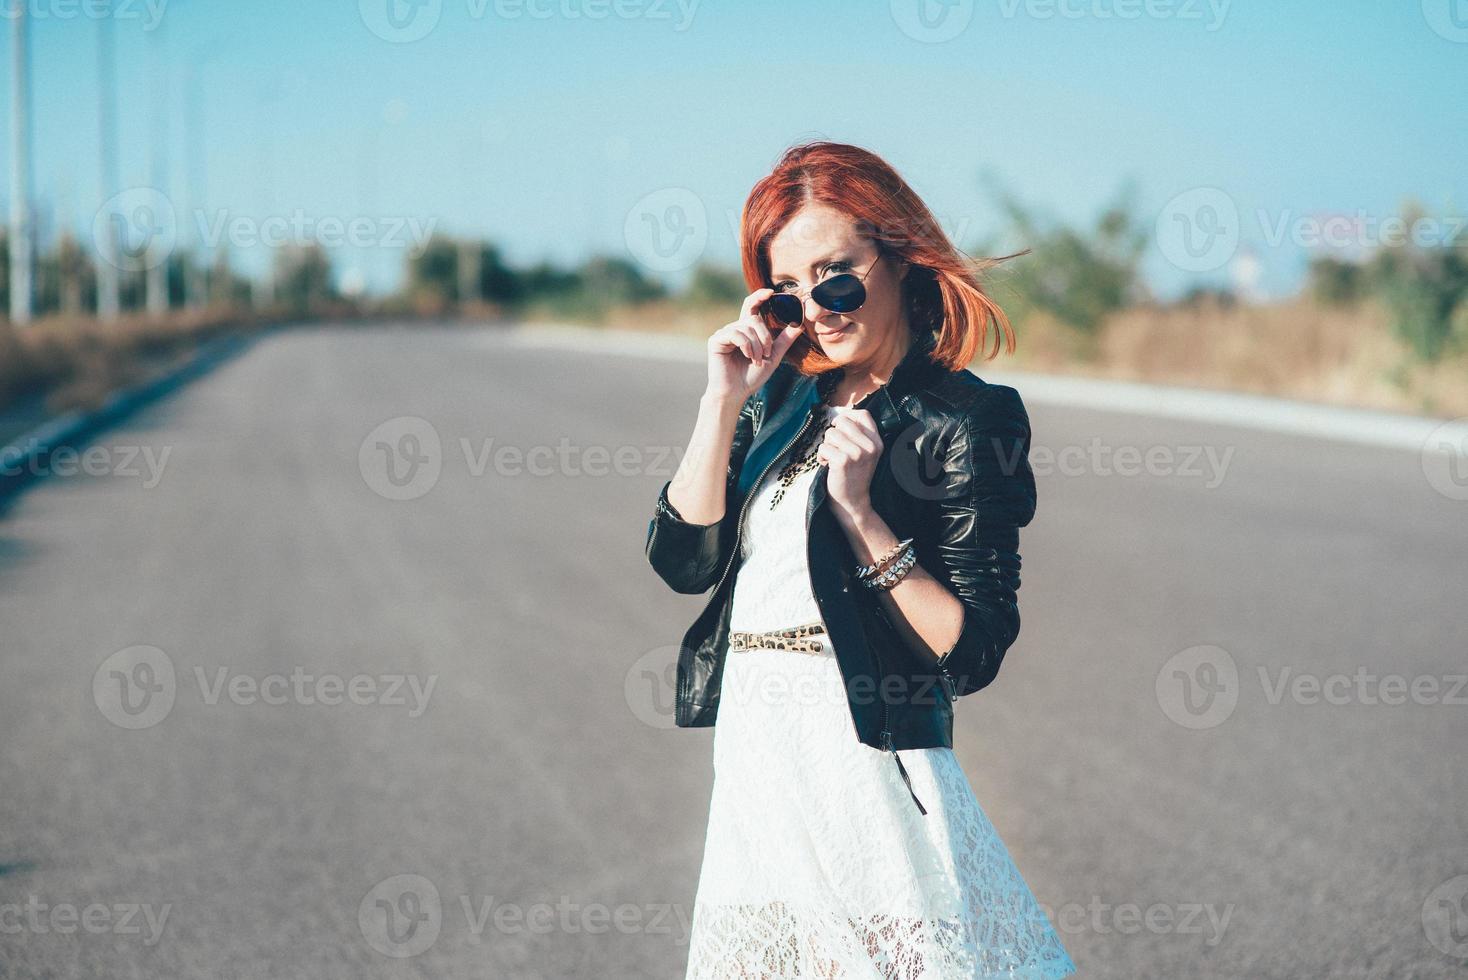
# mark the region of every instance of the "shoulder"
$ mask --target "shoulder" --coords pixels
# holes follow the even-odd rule
[[[943,371],[913,394],[928,416],[942,421],[947,429],[960,429],[970,435],[983,434],[1001,435],[1006,433],[1029,435],[1028,414],[1019,392],[1014,387],[985,381],[968,369]]]

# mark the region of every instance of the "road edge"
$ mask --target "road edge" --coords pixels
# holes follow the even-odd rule
[[[1448,419],[1346,406],[1336,406],[1281,397],[1130,381],[1007,370],[979,370],[970,368],[986,381],[1015,387],[1028,402],[1233,426],[1418,452],[1456,442],[1468,448],[1468,416]],[[695,338],[620,328],[605,328],[563,323],[522,323],[503,333],[515,341],[540,346],[560,346],[627,356],[699,363],[705,356],[704,342]]]
[[[53,452],[64,447],[74,448],[143,407],[175,391],[241,352],[270,328],[248,333],[231,333],[202,342],[186,360],[139,384],[113,392],[98,408],[91,410],[74,410],[60,414],[21,434],[0,449],[0,503],[5,503],[22,489],[45,475],[46,461]]]

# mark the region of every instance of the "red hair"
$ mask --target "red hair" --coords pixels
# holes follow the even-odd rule
[[[749,291],[770,286],[769,243],[805,205],[815,203],[827,205],[854,218],[860,232],[876,244],[880,254],[894,256],[911,264],[902,284],[902,301],[915,336],[927,331],[936,337],[931,359],[953,370],[963,370],[986,345],[993,326],[994,349],[984,359],[997,357],[1001,333],[1009,354],[1015,350],[1015,338],[1008,317],[980,286],[981,273],[1012,255],[994,259],[972,259],[954,246],[922,200],[885,160],[865,148],[815,139],[786,149],[769,175],[758,181],[747,198],[741,220],[741,247],[743,271]],[[804,334],[792,344],[786,356],[803,374],[817,374],[837,366]],[[781,325],[765,314],[767,325],[777,331]]]

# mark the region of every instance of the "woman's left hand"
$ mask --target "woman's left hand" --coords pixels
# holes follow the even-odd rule
[[[883,443],[874,419],[869,411],[839,407],[832,425],[825,430],[822,443],[817,450],[817,461],[830,467],[827,479],[827,495],[839,520],[850,521],[870,509],[870,485],[883,448]]]

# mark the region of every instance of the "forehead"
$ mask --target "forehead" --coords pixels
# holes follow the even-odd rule
[[[815,260],[828,257],[838,250],[860,251],[863,243],[854,218],[827,205],[814,204],[801,208],[771,241],[769,252],[771,271],[776,274],[804,272]]]

